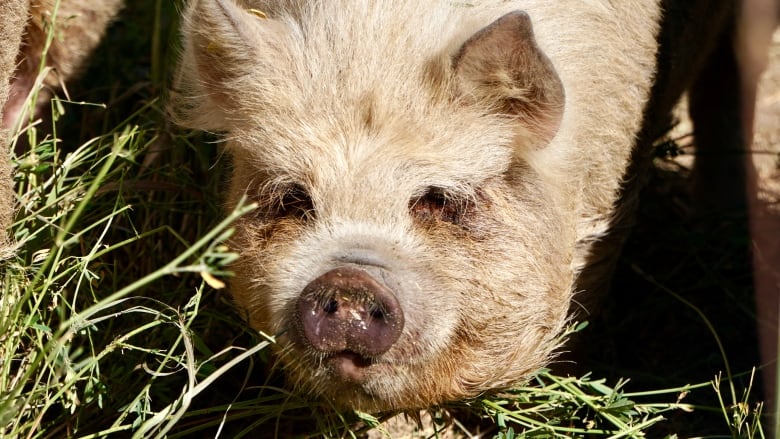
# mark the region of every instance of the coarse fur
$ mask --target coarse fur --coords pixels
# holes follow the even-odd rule
[[[254,327],[280,337],[282,360],[294,383],[343,406],[372,411],[426,406],[518,383],[549,361],[566,321],[577,275],[588,255],[588,244],[606,233],[653,77],[660,9],[657,2],[606,2],[486,1],[468,5],[443,1],[421,3],[409,0],[366,2],[248,2],[240,7],[230,0],[191,1],[185,13],[184,46],[177,101],[179,122],[187,126],[226,133],[227,147],[234,158],[229,207],[245,195],[261,205],[257,215],[240,220],[232,246],[242,254],[231,286],[235,299]],[[333,366],[322,354],[294,341],[294,303],[301,290],[318,276],[344,263],[377,265],[393,273],[400,283],[396,293],[408,320],[400,339],[387,353],[372,359],[364,380],[354,383],[334,378]],[[457,56],[473,35],[516,9],[529,15],[539,48],[549,58],[565,89],[565,106],[559,126],[543,113],[509,119],[492,98],[470,83],[470,73],[458,68]],[[435,187],[453,202],[472,203],[465,224],[417,220],[413,203]],[[307,194],[306,213],[297,217],[272,215],[274,200],[284,199],[292,187]]]
[[[0,105],[5,103],[9,94],[9,84],[12,74],[15,69],[17,56],[21,42],[24,27],[26,22],[28,7],[28,0],[9,0],[0,3],[0,13],[3,18],[0,24],[0,62]]]
[[[10,91],[10,80],[15,67],[17,55],[21,42],[24,25],[26,21],[28,4],[28,0],[8,0],[0,3],[0,17],[4,17],[0,22],[0,110],[4,106],[8,99]],[[2,148],[0,152],[0,260],[7,258],[12,254],[13,246],[7,234],[13,218],[14,206],[14,198],[12,185],[11,168],[8,158],[8,141],[10,133],[5,126],[0,125],[0,144]]]

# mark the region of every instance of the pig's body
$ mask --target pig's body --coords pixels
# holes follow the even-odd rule
[[[557,1],[478,2],[471,6],[446,1],[310,2],[255,2],[250,13],[228,0],[201,0],[191,6],[186,17],[181,105],[185,125],[225,132],[234,161],[230,206],[244,195],[260,204],[257,215],[242,218],[232,246],[241,253],[231,290],[253,327],[279,336],[282,362],[294,383],[343,407],[376,410],[421,407],[519,383],[550,359],[565,325],[579,270],[586,266],[592,243],[607,234],[625,170],[640,129],[654,74],[660,6],[655,2]],[[513,11],[525,11],[539,47],[534,47],[527,21]],[[611,265],[606,264],[591,282],[602,283]],[[537,57],[539,50],[550,59],[552,71]],[[566,97],[555,95],[558,79]]]

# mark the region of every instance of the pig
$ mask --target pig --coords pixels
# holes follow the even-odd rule
[[[37,99],[32,108],[38,113],[47,106],[54,90],[79,73],[89,55],[100,41],[107,27],[122,7],[122,0],[4,0],[0,4],[0,82],[0,138],[5,149],[12,132],[29,115],[27,101],[32,93],[37,93]],[[8,237],[7,232],[14,214],[14,198],[11,183],[11,168],[4,149],[0,163],[0,259],[10,256],[15,247]],[[45,67],[49,68],[42,78],[43,87],[36,86],[44,55]],[[44,54],[44,48],[51,32],[52,37],[48,51]]]
[[[656,110],[664,117],[682,91],[676,71],[654,84],[663,5],[650,1],[482,1],[473,3],[412,1],[340,2],[192,0],[184,12],[182,61],[171,108],[181,126],[224,133],[225,147],[233,159],[227,206],[231,210],[245,198],[260,207],[237,222],[231,245],[240,255],[230,287],[236,303],[254,328],[277,337],[279,361],[296,390],[328,400],[334,407],[375,412],[426,407],[521,383],[553,358],[570,317],[570,305],[576,291],[604,286],[615,252],[605,257],[593,254],[595,242],[617,247],[611,234],[615,221],[631,215],[616,211],[634,146],[647,151]],[[714,15],[731,8],[725,1],[708,6]],[[705,57],[692,46],[692,66]],[[679,2],[684,12],[705,3]]]

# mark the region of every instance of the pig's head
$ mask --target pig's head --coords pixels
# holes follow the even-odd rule
[[[558,129],[563,109],[563,89],[554,68],[535,43],[528,15],[516,11],[464,36],[457,28],[464,12],[443,2],[435,16],[399,17],[399,11],[359,1],[351,12],[333,2],[300,2],[310,6],[272,5],[265,1],[260,9],[239,8],[232,0],[198,0],[185,13],[183,60],[177,110],[190,127],[224,132],[233,166],[228,205],[246,196],[260,207],[237,223],[232,248],[240,253],[231,287],[236,302],[254,328],[278,336],[280,362],[298,389],[332,401],[338,407],[373,411],[423,407],[519,383],[550,359],[565,321],[572,279],[570,266],[573,228],[549,165],[555,155],[546,147]]]

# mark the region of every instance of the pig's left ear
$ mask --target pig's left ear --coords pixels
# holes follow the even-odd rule
[[[564,109],[564,91],[563,86],[551,62],[536,44],[530,18],[525,12],[516,11],[505,15],[476,33],[464,43],[453,59],[455,76],[461,94],[486,102],[498,112],[517,119],[539,144],[546,145],[558,131]]]

